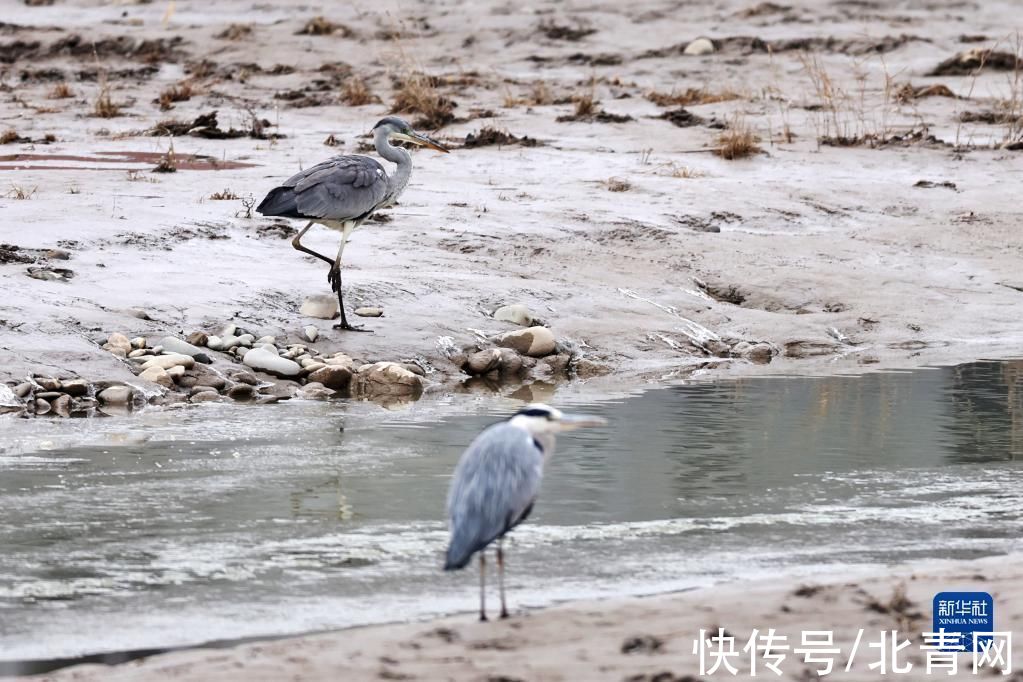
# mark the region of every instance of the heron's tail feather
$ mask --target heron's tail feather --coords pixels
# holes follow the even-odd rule
[[[445,571],[459,570],[465,567],[469,562],[475,550],[464,551],[457,548],[453,543],[447,551],[444,567]]]
[[[256,211],[262,215],[271,216],[296,217],[298,213],[296,197],[293,187],[277,187],[271,191],[257,207]]]

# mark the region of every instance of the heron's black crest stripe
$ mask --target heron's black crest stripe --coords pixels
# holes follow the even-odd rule
[[[534,438],[533,441],[534,444],[537,448],[542,454],[544,452],[544,448],[541,442],[538,440]]]
[[[546,418],[550,420],[552,415],[549,411],[537,408],[530,408],[521,410],[516,414],[519,415],[537,417],[542,417]]]

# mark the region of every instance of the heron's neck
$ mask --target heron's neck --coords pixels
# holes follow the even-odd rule
[[[380,156],[397,165],[396,171],[388,177],[388,200],[393,201],[398,197],[408,184],[412,169],[412,161],[411,156],[404,148],[391,145],[388,140],[387,130],[382,127],[377,129],[375,136],[375,143],[376,149]]]

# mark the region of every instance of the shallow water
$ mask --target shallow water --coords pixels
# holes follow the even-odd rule
[[[212,405],[114,419],[2,421],[0,429],[0,661],[39,659],[291,633],[475,609],[476,571],[446,574],[438,569],[446,540],[442,508],[450,473],[465,444],[484,426],[515,407],[513,402],[463,396],[422,402],[403,412],[388,413],[370,404],[294,402],[272,406]],[[681,589],[732,578],[820,572],[919,558],[964,558],[1019,550],[1023,518],[1023,438],[1022,361],[851,377],[775,378],[684,385],[587,405],[568,395],[555,402],[565,408],[605,415],[611,426],[561,437],[531,520],[515,531],[508,558],[511,602],[516,609],[568,598]]]

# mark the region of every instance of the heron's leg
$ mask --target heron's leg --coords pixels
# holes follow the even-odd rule
[[[481,550],[479,553],[480,575],[480,621],[487,621],[485,606],[485,550]]]
[[[497,561],[499,580],[499,588],[501,604],[501,612],[500,617],[503,619],[509,617],[506,605],[505,597],[504,578],[504,557],[502,543],[502,539],[499,539],[497,546]]]
[[[314,225],[314,221],[310,221],[292,240],[292,244],[295,249],[316,257],[329,263],[333,263],[332,259],[308,248],[301,244],[300,240],[309,229]]]
[[[337,293],[341,320],[339,324],[334,326],[335,329],[341,329],[351,331],[371,331],[362,328],[361,326],[354,326],[349,323],[346,316],[342,293],[341,278],[340,269],[343,252],[351,233],[357,225],[357,223],[350,221],[344,225],[341,243],[336,257],[332,263],[332,267],[328,273],[328,280],[332,286],[332,290]]]

